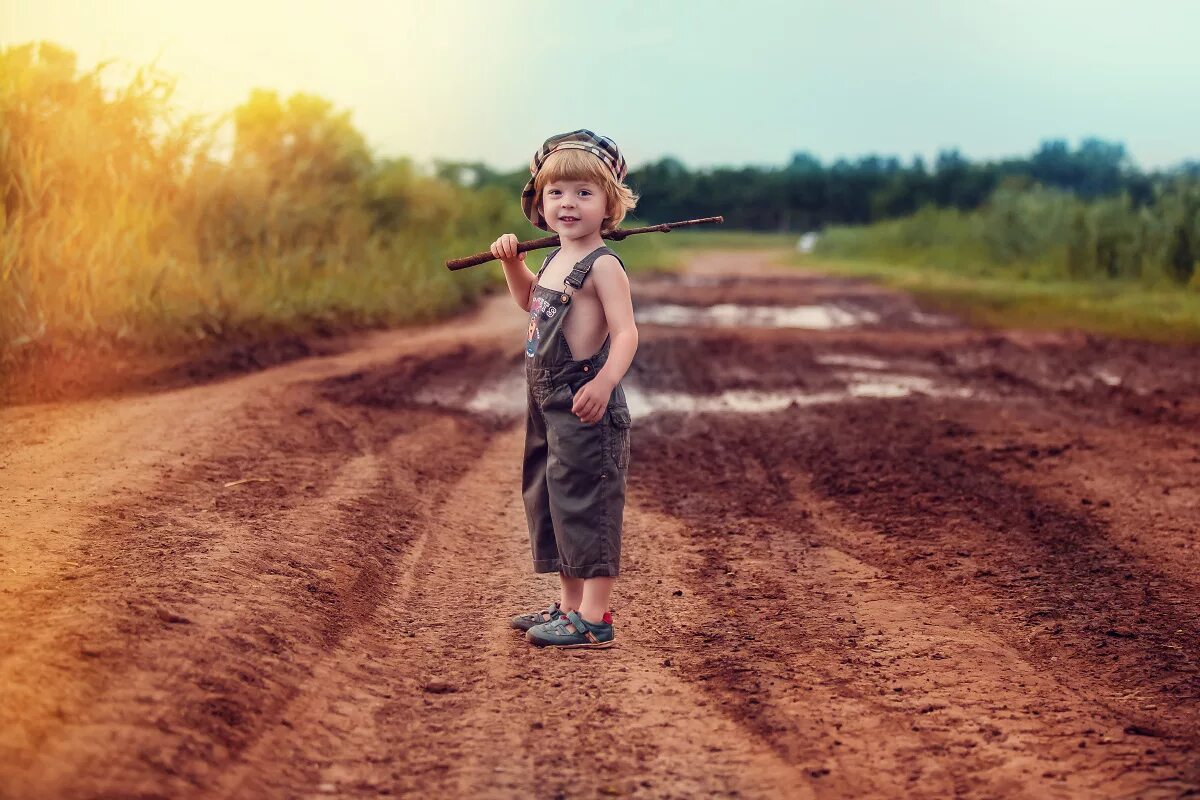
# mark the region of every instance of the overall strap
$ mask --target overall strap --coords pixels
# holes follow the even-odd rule
[[[575,265],[571,272],[565,279],[565,283],[573,287],[577,290],[581,288],[595,261],[602,255],[608,254],[617,257],[624,270],[624,265],[617,254],[606,246],[601,246],[587,255]]]

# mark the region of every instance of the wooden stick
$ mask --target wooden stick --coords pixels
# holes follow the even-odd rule
[[[723,223],[723,216],[710,217],[629,229],[617,229],[602,233],[601,238],[619,242],[630,235],[652,232],[669,232],[673,229],[702,224]],[[452,271],[482,264],[496,259],[489,251],[462,258],[447,261],[445,266]],[[518,243],[517,253],[558,246],[562,243],[558,235]]]

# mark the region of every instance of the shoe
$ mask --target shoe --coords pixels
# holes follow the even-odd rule
[[[563,616],[558,601],[542,610],[512,617],[510,624],[512,627],[519,630],[526,631],[535,626],[549,621],[551,622]]]
[[[606,612],[601,623],[588,623],[576,611],[569,611],[564,615],[550,621],[535,625],[527,631],[526,638],[531,644],[541,647],[557,647],[565,649],[602,649],[611,647],[614,643],[614,632],[611,613]]]

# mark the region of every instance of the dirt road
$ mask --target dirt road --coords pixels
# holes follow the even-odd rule
[[[634,422],[623,570],[613,602],[619,646],[599,653],[537,652],[506,626],[509,616],[554,598],[554,579],[532,574],[519,491],[524,316],[505,295],[448,324],[368,336],[352,350],[226,380],[132,397],[0,409],[0,797],[875,797],[1186,797],[1200,793],[1200,350],[1114,342],[1077,335],[982,331],[918,309],[909,298],[865,284],[775,268],[763,253],[699,254],[682,277],[639,277],[633,284],[642,343],[627,382]]]

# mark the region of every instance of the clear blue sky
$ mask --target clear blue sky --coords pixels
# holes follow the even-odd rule
[[[256,87],[319,93],[345,109],[379,154],[483,161],[502,169],[522,167],[546,135],[585,126],[615,138],[635,165],[670,153],[692,167],[783,163],[798,149],[827,161],[871,153],[931,159],[941,148],[956,147],[972,159],[1027,154],[1044,138],[1067,138],[1073,145],[1088,134],[1123,141],[1139,166],[1157,168],[1200,156],[1200,2],[1082,0],[786,2],[728,1],[574,3],[506,0],[430,3],[413,0],[320,2],[248,0],[183,3],[143,0],[109,3],[56,0],[0,0],[0,42],[52,39],[76,51],[84,68],[111,57],[136,66],[153,60],[178,79],[177,99],[188,110],[228,111]]]

